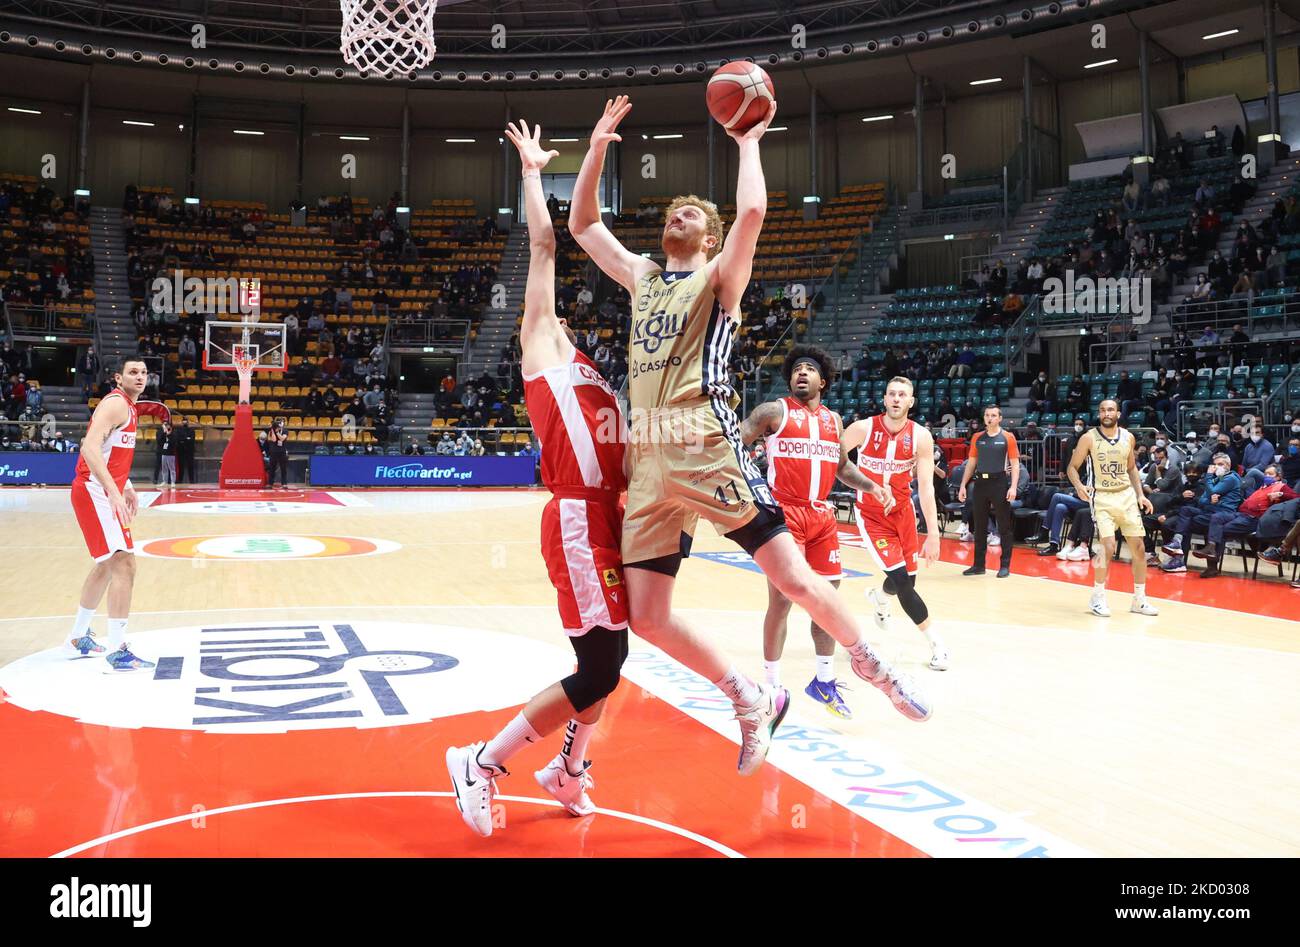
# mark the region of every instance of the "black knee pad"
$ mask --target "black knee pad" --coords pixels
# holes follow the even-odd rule
[[[621,668],[628,654],[628,633],[626,629],[612,630],[597,626],[582,636],[569,638],[579,664],[576,672],[560,682],[568,698],[577,712],[581,713],[597,703],[615,690],[621,678]]]
[[[903,610],[914,624],[919,625],[928,619],[929,615],[927,607],[916,591],[915,586],[915,577],[906,573],[904,569],[900,568],[889,573],[887,580],[892,579],[894,583],[894,594],[898,597]]]
[[[894,581],[894,572],[886,572],[885,578],[882,587],[882,591],[889,595],[898,595]]]

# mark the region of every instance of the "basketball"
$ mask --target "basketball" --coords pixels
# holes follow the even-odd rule
[[[745,61],[723,64],[710,78],[707,89],[707,104],[712,117],[727,130],[743,133],[764,119],[775,97],[774,86],[768,74],[758,65]]]

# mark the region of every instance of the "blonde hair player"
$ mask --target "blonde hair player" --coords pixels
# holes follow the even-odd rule
[[[465,824],[482,837],[493,834],[491,806],[497,778],[508,774],[504,764],[516,753],[564,725],[562,750],[534,776],[539,785],[576,817],[596,812],[587,792],[593,784],[584,755],[609,694],[617,687],[628,651],[627,597],[619,552],[621,528],[619,496],[626,487],[624,429],[615,394],[591,360],[576,348],[574,332],[555,314],[555,236],[540,181],[540,172],[557,153],[540,145],[541,128],[521,122],[505,131],[520,155],[531,250],[520,339],[526,406],[541,446],[541,477],[552,496],[542,514],[542,551],[556,596],[562,624],[577,657],[577,671],[536,695],[508,725],[488,741],[447,749],[446,763]]]
[[[741,426],[741,442],[748,445],[761,436],[765,438],[768,484],[783,510],[790,533],[811,569],[838,589],[842,576],[838,524],[828,498],[837,478],[849,486],[877,496],[886,515],[896,502],[893,494],[859,472],[841,449],[842,419],[822,403],[822,393],[834,379],[835,369],[826,351],[810,345],[795,345],[786,357],[781,371],[789,386],[788,396],[758,405]],[[852,714],[832,673],[836,641],[813,621],[810,629],[816,657],[816,673],[804,692],[837,716],[851,720]],[[768,607],[764,621],[764,669],[768,685],[780,684],[779,667],[785,644],[791,601],[768,579]]]
[[[1118,424],[1120,408],[1116,399],[1104,399],[1099,406],[1099,425],[1080,436],[1066,471],[1080,498],[1090,504],[1101,551],[1093,560],[1094,586],[1089,605],[1091,613],[1100,617],[1109,617],[1111,613],[1104,597],[1109,564],[1117,553],[1116,530],[1122,531],[1133,559],[1134,593],[1130,609],[1132,613],[1150,616],[1158,616],[1158,610],[1145,599],[1146,566],[1145,531],[1140,512],[1153,513],[1152,503],[1143,493],[1141,480],[1136,464],[1133,435]],[[1087,486],[1081,481],[1078,469],[1085,459],[1089,460]]]
[[[753,259],[766,210],[766,188],[758,145],[776,111],[744,133],[728,131],[739,151],[735,222],[723,241],[716,207],[696,197],[679,198],[671,204],[661,239],[667,269],[625,248],[601,222],[597,197],[600,174],[609,142],[622,140],[615,130],[632,107],[625,95],[606,103],[575,185],[569,225],[576,240],[604,272],[631,293],[633,313],[628,353],[631,473],[621,546],[636,633],[720,688],[732,702],[741,728],[740,774],[755,773],[767,755],[772,733],[788,711],[789,692],[750,680],[671,607],[676,577],[701,515],[748,552],[772,583],[850,652],[854,672],[886,693],[900,713],[919,722],[932,716],[928,701],[873,653],[835,589],[813,572],[793,542],[772,492],[742,445],[728,363],[741,318],[739,304],[752,273]]]
[[[915,590],[919,541],[909,485],[914,471],[927,533],[918,555],[930,564],[938,560],[940,549],[936,502],[933,489],[934,441],[929,429],[910,420],[907,414],[915,403],[912,382],[904,377],[893,377],[886,386],[883,413],[854,422],[845,429],[842,439],[842,452],[858,449],[858,469],[871,480],[891,489],[897,501],[891,512],[859,492],[855,515],[865,548],[884,572],[883,592],[898,597],[907,616],[926,637],[932,651],[928,667],[936,671],[948,670],[949,654],[935,629],[927,606]],[[873,588],[868,590],[877,624],[883,631],[890,617],[890,604]]]

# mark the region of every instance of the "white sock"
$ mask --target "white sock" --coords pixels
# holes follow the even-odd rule
[[[761,696],[761,691],[757,684],[746,676],[737,671],[733,666],[722,678],[714,682],[738,707],[748,707],[757,703]]]
[[[1145,602],[1145,590],[1146,588],[1145,583],[1135,583],[1134,588],[1134,600],[1138,602]]]
[[[933,652],[946,652],[946,648],[941,638],[932,627],[923,631]]]
[[[1105,598],[1106,586],[1104,582],[1094,583],[1093,595],[1095,599],[1101,600]]]
[[[780,685],[780,659],[773,661],[763,660],[766,683],[775,687]]]
[[[108,621],[108,634],[107,643],[109,651],[111,652],[121,649],[125,643],[125,638],[128,619],[116,619],[110,617]]]
[[[71,638],[79,638],[90,633],[90,627],[95,612],[95,608],[89,608],[79,607],[72,632]]]
[[[833,667],[834,659],[833,655],[826,656],[816,655],[816,680],[823,683],[828,683],[834,680]]]
[[[576,719],[570,719],[566,726],[565,737],[561,752],[567,772],[572,776],[580,776],[584,768],[585,757],[589,743],[596,729],[596,723],[589,724],[583,723]]]
[[[489,741],[479,754],[478,763],[484,767],[493,766],[504,770],[504,763],[512,756],[528,745],[539,741],[542,737],[537,733],[521,711],[511,722]]]

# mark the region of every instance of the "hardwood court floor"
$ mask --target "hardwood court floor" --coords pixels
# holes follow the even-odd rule
[[[952,650],[952,671],[928,672],[923,640],[898,612],[884,633],[872,627],[862,592],[880,577],[848,578],[840,589],[876,639],[934,696],[936,717],[922,726],[905,720],[837,660],[856,717],[840,721],[801,693],[813,669],[803,614],[793,611],[783,677],[796,700],[763,771],[748,780],[735,775],[735,721],[715,690],[636,638],[621,685],[591,746],[600,816],[574,821],[547,804],[530,775],[558,750],[557,737],[520,755],[500,784],[502,828],[489,841],[472,837],[457,817],[441,757],[447,745],[488,737],[532,693],[572,667],[536,539],[545,494],[537,491],[175,491],[150,496],[133,529],[141,554],[129,639],[160,668],[143,675],[102,675],[102,661],[60,650],[89,561],[63,490],[0,490],[0,526],[15,551],[0,581],[0,741],[18,761],[0,784],[0,855],[930,855],[944,857],[1300,854],[1300,829],[1293,815],[1300,758],[1296,745],[1300,596],[1277,581],[1154,575],[1148,587],[1162,614],[1153,620],[1127,613],[1128,592],[1111,591],[1111,620],[1087,615],[1089,568],[1017,550],[1011,579],[961,577],[972,548],[945,539],[943,562],[921,572],[919,587]],[[759,676],[765,580],[706,525],[678,583],[677,606]],[[845,568],[873,572],[866,551],[846,544]],[[1132,588],[1127,567],[1118,568],[1111,589]]]

